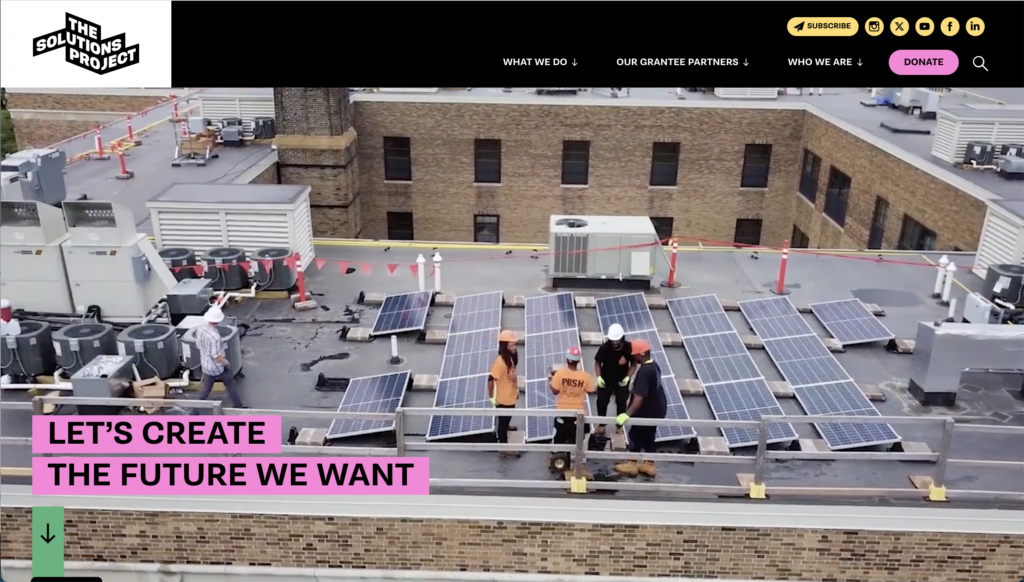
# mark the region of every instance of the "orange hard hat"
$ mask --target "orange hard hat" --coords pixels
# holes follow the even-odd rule
[[[514,332],[508,330],[500,331],[498,341],[504,343],[512,343],[518,341]]]
[[[646,353],[651,351],[651,347],[650,343],[646,340],[642,339],[639,339],[631,341],[631,351],[632,355],[638,355]]]

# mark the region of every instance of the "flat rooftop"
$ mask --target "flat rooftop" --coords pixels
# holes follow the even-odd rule
[[[435,250],[429,243],[337,242],[316,247],[317,257],[328,261],[321,270],[308,269],[308,286],[322,309],[303,313],[293,311],[285,301],[247,301],[228,310],[251,328],[242,341],[246,354],[241,390],[247,405],[257,408],[289,410],[282,427],[326,427],[330,421],[302,417],[304,411],[336,411],[343,393],[316,391],[317,375],[354,378],[405,370],[418,374],[438,374],[445,346],[422,344],[416,332],[399,335],[400,366],[389,365],[390,343],[386,339],[367,343],[346,342],[338,336],[343,326],[372,326],[377,310],[356,303],[360,292],[399,293],[414,291],[417,283],[408,268],[421,252],[429,257]],[[898,338],[915,338],[917,322],[939,319],[947,312],[930,297],[935,271],[925,255],[838,255],[795,251],[790,254],[787,280],[795,303],[857,298],[880,305],[887,313],[881,320]],[[875,403],[884,416],[953,417],[963,422],[1024,427],[1024,402],[1005,390],[962,390],[955,408],[922,408],[906,391],[912,356],[890,354],[879,344],[852,346],[836,357],[857,382],[879,385],[888,400]],[[551,291],[545,288],[545,258],[527,247],[496,247],[455,251],[442,244],[445,292],[461,295],[502,290],[508,299],[515,295],[537,296]],[[653,290],[669,298],[714,293],[726,301],[769,297],[778,269],[777,255],[763,251],[756,260],[749,251],[688,249],[680,253],[681,288]],[[909,475],[929,474],[933,465],[890,461],[841,460],[768,462],[766,481],[778,485],[912,488]],[[548,480],[547,453],[527,452],[518,460],[499,459],[494,452],[430,451],[432,477],[453,479]],[[1024,461],[1024,435],[956,433],[953,458]],[[947,484],[950,489],[1024,491],[1024,469],[949,467]],[[746,465],[660,463],[658,482],[736,486],[736,472],[750,472]],[[938,451],[942,429],[932,425],[893,424],[905,441],[923,442]],[[2,436],[27,437],[30,433],[30,414],[7,410],[2,411]],[[678,379],[696,378],[684,349],[667,347],[668,357]],[[562,495],[549,490],[445,489],[444,494]],[[28,466],[31,456],[28,447],[7,446],[2,447],[3,466]],[[393,437],[380,435],[334,441],[335,446],[393,446]],[[767,381],[781,380],[780,374],[762,349],[750,351]],[[432,307],[426,329],[448,330],[451,307]],[[435,392],[411,389],[402,404],[406,407],[432,407]],[[524,330],[524,309],[505,307],[501,326],[514,330]],[[599,332],[596,309],[576,309],[581,332]],[[685,397],[692,418],[713,418],[705,397]],[[428,417],[409,417],[406,428],[410,441],[424,438]],[[975,288],[981,281],[966,273],[953,290],[960,306],[967,289]],[[667,310],[652,310],[661,332],[676,332]],[[787,416],[805,414],[794,399],[779,400]],[[632,491],[616,495],[631,498],[660,499],[666,494]],[[819,438],[811,424],[794,424],[801,438]],[[587,464],[596,473],[610,473],[610,462],[592,461]],[[741,334],[750,329],[739,313],[728,314]],[[860,500],[856,504],[924,503],[888,499]],[[972,255],[955,255],[952,260],[965,266],[974,261]],[[825,337],[827,333],[812,315],[803,317]],[[4,400],[25,400],[27,394],[3,392]],[[663,452],[678,451],[682,443],[663,443]],[[597,348],[584,347],[585,362],[592,361]],[[339,267],[342,261],[355,268],[355,274],[344,274]],[[805,503],[836,503],[833,498],[799,500]],[[716,429],[699,430],[701,436],[719,436]],[[1008,505],[982,502],[978,506],[1002,508]],[[736,450],[734,455],[753,455],[751,450]],[[583,291],[579,295],[617,295]],[[392,275],[387,265],[399,265]]]
[[[1024,200],[1024,186],[1019,182],[1003,180],[993,173],[965,170],[930,155],[937,120],[924,120],[884,107],[866,107],[860,103],[870,98],[870,90],[863,88],[825,88],[822,96],[804,87],[804,95],[780,95],[777,100],[724,99],[702,93],[683,92],[681,101],[676,88],[630,88],[628,95],[624,89],[616,99],[612,97],[608,88],[594,88],[578,94],[538,95],[523,88],[513,88],[511,92],[504,92],[502,88],[473,88],[458,90],[442,89],[434,93],[389,91],[385,93],[358,92],[353,95],[354,101],[524,103],[529,104],[577,104],[584,105],[704,107],[713,106],[744,108],[810,108],[830,121],[837,120],[848,130],[898,155],[909,162],[984,200]],[[966,105],[990,105],[1001,102],[1017,110],[1024,104],[1024,89],[1010,88],[971,88],[947,92],[940,98],[940,109],[962,108]],[[933,135],[897,134],[881,127],[882,122],[890,122],[906,128],[931,130]]]

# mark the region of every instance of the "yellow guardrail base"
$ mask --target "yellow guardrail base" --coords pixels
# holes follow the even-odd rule
[[[764,484],[750,483],[749,488],[749,497],[752,499],[766,499],[766,485]]]
[[[928,490],[928,500],[935,502],[943,502],[947,501],[946,491],[947,491],[945,486],[938,487],[933,484],[930,484]]]
[[[576,494],[583,494],[587,493],[587,482],[586,478],[580,477],[581,478],[571,477],[570,480],[570,492]]]

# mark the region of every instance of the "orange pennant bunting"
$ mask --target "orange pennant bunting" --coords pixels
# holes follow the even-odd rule
[[[394,274],[398,267],[398,264],[388,264],[387,266],[389,273],[390,274]]]
[[[340,261],[338,262],[339,270],[342,274],[347,274],[348,266],[349,268],[349,262],[347,261]]]
[[[249,261],[240,261],[238,264],[244,271],[249,272],[251,268],[251,262]]]
[[[191,267],[193,268],[192,269],[197,276],[202,276],[203,274],[203,267],[199,265],[195,265]]]
[[[371,273],[372,268],[372,264],[366,263],[364,263],[360,265],[360,266],[363,272],[368,277]]]
[[[409,267],[411,273],[414,277],[418,275],[418,264],[413,263],[415,264],[410,264]]]
[[[321,270],[326,263],[327,263],[326,259],[319,258],[315,258],[315,263],[317,270]]]
[[[273,265],[273,260],[269,259],[266,259],[261,262],[264,269],[268,272],[272,271]]]

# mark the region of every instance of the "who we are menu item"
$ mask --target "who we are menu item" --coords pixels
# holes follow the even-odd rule
[[[282,454],[280,416],[181,416],[165,419],[120,416],[70,417],[33,417],[33,453],[55,455],[32,458],[33,495],[352,495],[429,495],[429,458],[405,457],[334,458],[262,456]],[[59,456],[71,454],[129,454],[134,456],[100,457]],[[208,455],[239,455],[257,455],[227,458]],[[170,454],[190,456],[145,456]]]

